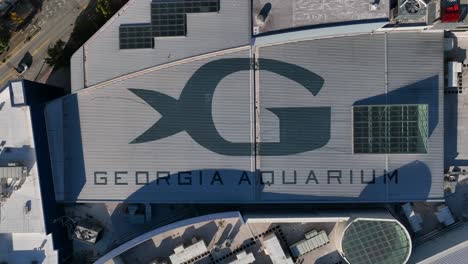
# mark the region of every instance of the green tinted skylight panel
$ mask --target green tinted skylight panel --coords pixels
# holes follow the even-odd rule
[[[120,49],[154,48],[154,37],[168,37],[187,36],[187,13],[196,13],[219,12],[220,8],[219,0],[153,0],[151,4],[151,23],[147,24],[125,24],[120,26]],[[144,31],[144,35],[140,33]]]
[[[119,31],[120,49],[132,49],[153,48],[154,46],[154,41],[152,35],[152,29],[150,24],[128,24],[126,25],[120,25]]]
[[[353,129],[354,153],[427,153],[428,127],[428,105],[393,105],[355,106],[353,110]]]

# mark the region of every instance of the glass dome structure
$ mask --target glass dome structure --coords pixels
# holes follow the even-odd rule
[[[405,228],[398,221],[374,220],[363,220],[359,219],[350,223],[344,232],[342,240],[342,245],[343,255],[350,264],[402,264],[406,263],[411,253],[411,239]]]

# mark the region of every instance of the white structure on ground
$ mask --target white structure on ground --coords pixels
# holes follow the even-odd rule
[[[0,263],[30,263],[36,261],[40,263],[58,263],[58,254],[54,249],[51,235],[46,235],[41,194],[38,175],[30,111],[30,107],[26,105],[22,81],[13,81],[0,91],[0,139],[2,143],[2,151],[0,155],[0,170],[2,185],[2,199],[0,203]],[[7,191],[8,195],[3,196]]]
[[[201,240],[185,248],[184,248],[183,244],[178,247],[174,248],[175,253],[170,256],[171,263],[176,264],[181,264],[186,262],[194,258],[203,254],[208,251],[208,250],[203,240]]]
[[[325,231],[321,230],[323,231],[317,232],[316,230],[312,230],[312,231],[305,234],[305,239],[298,242],[290,246],[291,251],[294,257],[298,257],[309,252],[325,245],[330,242],[328,237]]]
[[[248,264],[253,263],[255,262],[255,258],[253,254],[252,253],[248,253],[244,251],[242,251],[242,252],[236,255],[236,257],[237,259],[229,263],[232,264]]]
[[[441,205],[437,207],[437,211],[435,213],[440,223],[441,223],[446,226],[448,226],[454,223],[455,223],[455,221],[451,212],[449,208],[445,205]]]
[[[285,252],[282,248],[277,236],[273,233],[268,235],[263,239],[263,244],[266,252],[270,257],[273,264],[293,264],[293,259],[292,261],[291,257],[286,256]]]
[[[414,232],[418,232],[422,230],[422,219],[420,215],[414,212],[414,211],[410,203],[405,203],[402,207],[406,217],[410,223],[411,227],[412,228]]]

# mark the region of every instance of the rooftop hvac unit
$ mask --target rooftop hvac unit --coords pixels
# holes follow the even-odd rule
[[[86,222],[76,225],[73,235],[73,239],[85,242],[92,244],[94,244],[97,242],[99,235],[102,230],[100,226]]]
[[[422,230],[422,219],[420,215],[420,214],[414,212],[413,208],[410,203],[407,203],[403,205],[402,204],[402,208],[405,214],[405,215],[409,222],[414,232],[418,232]]]
[[[421,0],[398,0],[397,15],[396,19],[400,21],[413,22],[427,22],[426,17],[428,9],[428,5],[425,1]]]
[[[454,61],[449,61],[448,64],[447,78],[448,76],[447,87],[450,88],[455,88],[459,86],[458,82],[459,80],[459,73],[462,73],[462,63]]]
[[[449,208],[445,205],[441,205],[437,207],[436,215],[439,222],[445,225],[446,226],[448,226],[454,223],[455,223],[455,221],[451,212]]]
[[[427,7],[426,3],[421,0],[405,0],[399,7],[402,13],[404,13],[407,15],[418,15]]]

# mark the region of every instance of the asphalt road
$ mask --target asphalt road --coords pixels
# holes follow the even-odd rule
[[[36,80],[41,73],[45,71],[48,67],[44,62],[47,52],[48,47],[53,45],[57,40],[61,39],[66,42],[68,39],[74,27],[74,22],[79,15],[87,6],[90,0],[44,0],[42,8],[32,21],[31,25],[28,25],[24,30],[17,33],[12,37],[12,42],[16,42],[10,44],[10,49],[7,54],[8,58],[5,63],[0,63],[0,87],[3,87],[9,80],[18,78],[20,77],[15,68],[28,52],[32,57],[32,63],[30,67],[22,77],[29,80]],[[40,29],[28,42],[23,41],[35,30]]]

